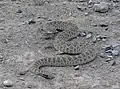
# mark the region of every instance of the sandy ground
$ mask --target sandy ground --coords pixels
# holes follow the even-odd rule
[[[120,89],[120,64],[119,66],[120,60],[120,21],[120,0],[40,0],[0,0],[0,89]],[[44,56],[55,55],[55,50],[50,48],[41,52],[44,47],[52,44],[53,40],[51,39],[45,39],[41,31],[42,24],[49,21],[53,21],[55,20],[70,21],[78,25],[79,29],[86,29],[98,33],[99,39],[101,36],[102,41],[98,48],[101,48],[101,56],[97,57],[95,60],[88,64],[80,66],[79,70],[75,70],[73,67],[47,68],[46,69],[54,73],[56,77],[52,80],[47,80],[40,76],[25,71],[32,62],[38,58],[42,58]],[[109,51],[108,54],[103,51]],[[107,57],[102,56],[105,53]],[[101,2],[105,2],[101,4]]]

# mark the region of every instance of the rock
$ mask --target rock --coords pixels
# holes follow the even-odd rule
[[[118,56],[119,55],[119,51],[117,50],[112,50],[112,55],[114,56]]]
[[[108,54],[106,56],[107,58],[111,58],[112,61],[113,57],[113,56]]]
[[[20,70],[19,75],[25,75],[27,71],[21,71]]]
[[[4,57],[2,53],[0,53],[0,59],[3,59]]]
[[[95,37],[93,37],[92,40],[95,44],[97,42],[97,38]]]
[[[84,15],[87,16],[90,14],[87,12],[85,12]]]
[[[120,44],[115,44],[114,46],[113,44],[113,49],[119,51],[120,53]]]
[[[111,60],[113,61],[110,61],[110,65],[112,66],[116,65],[116,61],[115,60]]]
[[[100,53],[99,55],[101,58],[105,58],[105,54],[104,53]]]
[[[28,21],[29,26],[30,25],[35,23],[37,22],[33,20],[29,20],[31,21]]]
[[[104,42],[108,40],[105,38],[103,38],[102,41],[104,41]]]
[[[120,1],[118,0],[113,0],[114,3],[118,3]]]
[[[5,30],[4,27],[0,27],[1,32],[2,31]]]
[[[12,87],[13,85],[12,81],[10,80],[5,80],[4,82],[3,80],[3,85],[6,87]]]
[[[109,4],[106,2],[101,2],[98,4],[94,4],[94,6],[93,7],[96,12],[104,13],[109,11],[107,10],[111,9],[110,8]]]
[[[74,67],[75,70],[79,70],[79,65],[78,65]]]
[[[87,3],[92,4],[94,3],[94,0],[88,0],[90,1]]]
[[[2,53],[0,53],[0,62],[1,64],[4,60],[4,57]]]
[[[112,59],[111,58],[107,58],[106,61],[107,62],[111,61]]]
[[[86,39],[88,39],[92,37],[92,34],[90,33],[86,35]]]
[[[22,10],[18,10],[17,13],[22,13]]]
[[[106,41],[107,40],[107,36],[97,35],[99,36],[93,37],[93,42],[102,41]]]
[[[106,23],[100,23],[99,25],[102,27],[108,27],[108,24]]]
[[[10,0],[13,1],[17,1],[15,0]]]
[[[77,5],[77,9],[81,11],[85,11],[87,8],[80,5]]]
[[[104,47],[105,51],[106,52],[111,51],[113,49],[112,45],[107,45]]]
[[[83,31],[80,35],[81,37],[85,37],[86,35],[85,31],[84,33]]]

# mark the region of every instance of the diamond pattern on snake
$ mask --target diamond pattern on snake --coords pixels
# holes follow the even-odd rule
[[[79,36],[80,42],[73,41],[72,38],[77,37],[79,35],[82,30],[80,31],[78,27],[74,24],[69,22],[57,21],[50,21],[52,22],[48,22],[43,26],[43,30],[48,33],[56,33],[58,32],[57,36],[56,36],[53,44],[54,44],[55,49],[63,53],[64,54],[58,55],[60,54],[53,56],[55,57],[48,57],[42,58],[38,60],[35,60],[30,68],[30,71],[35,74],[37,74],[43,77],[48,79],[53,78],[54,78],[54,76],[48,72],[44,70],[41,69],[44,67],[64,67],[69,66],[82,65],[90,62],[95,59],[96,55],[96,50],[95,46],[93,46],[92,42],[90,40],[86,40],[86,38],[84,37],[80,37]]]

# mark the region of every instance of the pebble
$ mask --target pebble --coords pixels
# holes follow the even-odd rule
[[[105,58],[105,54],[104,53],[100,53],[99,55],[101,58]]]
[[[13,86],[13,82],[10,80],[5,80],[4,82],[3,80],[3,85],[6,87],[12,87]]]
[[[95,37],[94,36],[92,40],[94,41],[92,42],[96,42],[101,40],[105,42],[107,40],[107,36],[103,36],[99,35]]]
[[[92,37],[92,34],[90,33],[86,35],[86,39],[87,39]]]
[[[86,35],[85,31],[84,33],[83,31],[80,35],[82,36],[80,37],[85,37]]]
[[[88,4],[89,3],[90,4],[94,4],[95,2],[95,0],[89,0]]]
[[[120,1],[118,0],[113,0],[114,3],[118,3]]]
[[[105,42],[105,41],[108,39],[104,38],[101,40]]]
[[[0,29],[1,31],[5,30],[4,27],[1,27]]]
[[[94,7],[93,7],[96,12],[98,12],[103,13],[108,12],[109,8],[109,4],[106,2],[101,2],[98,4],[94,4]]]
[[[119,51],[117,50],[112,50],[112,55],[114,56],[118,56],[119,55]]]
[[[77,9],[81,11],[85,11],[87,8],[80,5],[77,5]]]
[[[17,13],[22,13],[22,10],[18,10]]]
[[[110,61],[110,65],[112,66],[116,65],[116,61],[115,60],[111,60],[113,61]]]
[[[20,70],[19,75],[25,75],[26,73],[26,71],[21,71]]]
[[[106,52],[111,51],[113,49],[112,45],[107,45],[104,47],[105,51]]]
[[[2,55],[0,52],[0,63],[2,63],[4,59],[3,53]]]
[[[29,20],[31,21],[28,21],[29,26],[30,25],[35,23],[37,22],[33,20]]]
[[[113,45],[114,50],[116,50],[120,51],[120,44],[117,44]]]
[[[79,65],[78,65],[74,67],[75,70],[79,70]]]
[[[2,53],[0,53],[0,59],[3,59],[4,57]]]
[[[107,62],[111,61],[112,59],[111,58],[107,58],[106,61]]]
[[[95,37],[94,36],[92,40],[95,44],[97,42],[97,38]]]
[[[87,16],[90,14],[87,12],[85,12],[84,15]]]
[[[106,23],[100,23],[99,25],[102,27],[108,27],[108,24]]]

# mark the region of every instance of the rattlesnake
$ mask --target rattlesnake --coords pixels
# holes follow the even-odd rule
[[[57,36],[56,36],[53,44],[54,44],[55,49],[63,53],[63,55],[56,55],[53,57],[47,57],[37,60],[35,60],[30,68],[30,70],[32,73],[41,75],[42,77],[49,78],[53,78],[52,74],[50,74],[46,71],[45,71],[40,68],[47,67],[58,67],[73,66],[81,64],[85,64],[95,59],[96,55],[96,49],[94,45],[93,45],[91,40],[86,40],[86,38],[84,37],[80,37],[80,42],[74,41],[72,40],[73,38],[78,36],[79,35],[81,31],[79,31],[78,26],[74,24],[69,22],[57,21],[50,21],[52,22],[48,22],[43,26],[43,30],[47,32],[48,33],[55,33],[59,32]]]

